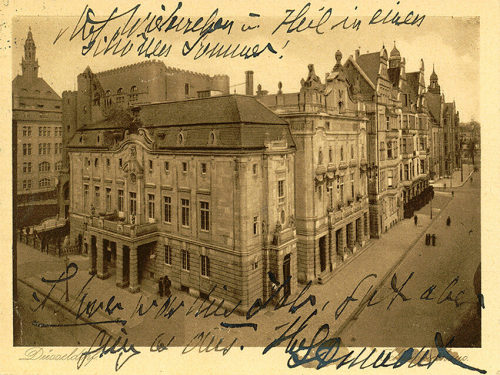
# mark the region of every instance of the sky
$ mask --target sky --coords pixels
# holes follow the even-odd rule
[[[230,36],[220,30],[209,36],[213,42],[253,45],[258,42],[262,48],[268,41],[277,49],[277,54],[264,53],[257,58],[247,59],[211,59],[203,58],[195,60],[190,56],[183,56],[180,52],[184,40],[194,41],[194,36],[187,37],[177,34],[158,34],[158,38],[174,43],[169,56],[157,58],[169,66],[211,74],[228,74],[230,78],[231,92],[244,93],[245,70],[254,70],[254,89],[260,83],[263,89],[275,94],[280,80],[283,85],[283,92],[297,92],[300,88],[300,80],[307,77],[307,64],[314,64],[316,73],[322,80],[335,64],[335,51],[340,50],[343,55],[342,63],[360,47],[361,53],[380,51],[384,44],[389,53],[395,43],[402,56],[406,58],[406,72],[417,71],[420,66],[420,59],[424,59],[426,86],[434,65],[439,78],[439,84],[447,102],[455,101],[462,121],[480,120],[479,41],[479,17],[426,17],[420,26],[368,25],[369,19],[360,17],[362,24],[358,31],[336,29],[319,35],[313,30],[287,34],[282,26],[273,36],[271,32],[284,17],[268,16],[259,18],[259,29],[244,33],[234,28]],[[76,76],[88,66],[96,72],[146,60],[132,52],[125,56],[81,56],[82,41],[77,38],[70,42],[69,35],[77,23],[79,17],[18,17],[13,19],[12,30],[12,78],[21,72],[21,59],[24,53],[23,46],[30,26],[36,43],[41,76],[60,94],[65,90],[74,90],[76,86]],[[252,19],[239,16],[234,24],[251,23]],[[54,43],[58,33],[66,28],[70,28]]]

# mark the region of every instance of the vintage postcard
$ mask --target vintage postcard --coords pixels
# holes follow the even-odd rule
[[[5,80],[1,85],[3,136],[0,147],[4,177],[2,183],[4,278],[1,374],[118,373],[128,374],[251,373],[383,372],[444,374],[499,373],[496,245],[498,237],[498,157],[496,120],[498,114],[498,3],[464,4],[460,2],[364,1],[195,2],[191,1],[135,2],[5,2],[0,5],[0,53]]]

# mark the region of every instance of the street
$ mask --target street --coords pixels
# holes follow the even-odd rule
[[[391,279],[386,281],[373,302],[381,300],[381,296],[389,295],[384,301],[374,306],[366,307],[357,318],[348,325],[341,335],[347,345],[366,346],[393,346],[397,347],[416,346],[433,346],[435,332],[441,332],[445,343],[456,336],[453,346],[480,347],[480,322],[478,318],[478,302],[474,286],[474,276],[480,265],[480,174],[475,172],[472,184],[468,181],[463,187],[455,188],[454,198],[427,232],[437,234],[437,247],[425,246],[423,239],[410,251],[405,259],[393,272],[397,277],[397,285],[399,289],[406,279],[413,275],[401,292],[408,300],[404,302],[400,295],[388,307],[395,294],[390,284]],[[451,225],[447,227],[446,222],[448,215],[451,219]]]

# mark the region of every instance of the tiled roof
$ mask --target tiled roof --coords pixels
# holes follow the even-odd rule
[[[266,142],[279,140],[285,138],[289,147],[293,147],[294,143],[287,123],[253,97],[240,95],[228,95],[191,100],[146,104],[139,107],[139,126],[150,130],[154,136],[158,148],[264,148]],[[97,134],[102,130],[109,131],[125,129],[131,125],[124,115],[123,120],[108,120],[86,125],[77,132],[70,145],[74,147],[94,147],[98,145]],[[209,139],[214,131],[216,140],[214,145],[209,145]],[[184,141],[181,146],[178,142],[178,135],[182,130]],[[84,132],[86,141],[82,144],[76,142]]]
[[[12,90],[14,95],[19,96],[34,96],[37,90],[41,98],[50,99],[61,99],[59,95],[50,87],[43,78],[39,77],[33,78],[31,79],[25,76],[17,75],[14,79],[12,83]]]
[[[377,79],[379,70],[380,62],[380,53],[378,52],[371,53],[365,54],[358,56],[357,61],[358,65],[362,68],[368,77],[372,82],[375,86]]]

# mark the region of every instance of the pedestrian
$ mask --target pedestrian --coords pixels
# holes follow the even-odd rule
[[[451,219],[449,215],[446,221],[446,225],[449,226],[451,225]]]
[[[170,289],[171,285],[171,282],[167,275],[166,277],[165,275],[164,285],[165,291],[164,289],[164,294],[166,297],[170,297],[171,293]]]
[[[417,226],[418,218],[416,214],[414,216],[414,222],[415,226]]]

